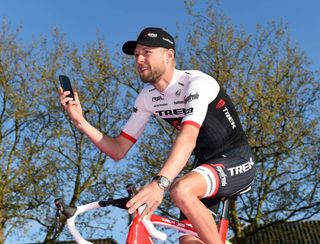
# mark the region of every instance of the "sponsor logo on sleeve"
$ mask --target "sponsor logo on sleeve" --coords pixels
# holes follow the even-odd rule
[[[199,99],[199,93],[192,94],[191,92],[191,94],[185,97],[185,103],[187,103],[197,99]]]
[[[218,103],[216,105],[216,109],[218,109],[224,106],[225,106],[225,101],[222,99],[220,99]]]
[[[228,120],[230,123],[232,127],[232,129],[235,129],[236,127],[235,121],[234,120],[230,114],[226,106],[222,111],[224,112],[225,116]]]

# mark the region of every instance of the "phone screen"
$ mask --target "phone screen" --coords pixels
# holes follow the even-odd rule
[[[69,93],[68,97],[73,98],[74,101],[74,96],[73,91],[69,77],[64,75],[59,75],[59,79],[61,86],[62,87],[64,91],[70,91],[70,95]]]

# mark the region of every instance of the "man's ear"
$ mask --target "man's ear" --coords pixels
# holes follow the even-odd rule
[[[173,49],[169,49],[167,53],[168,54],[168,58],[169,58],[173,59],[175,54],[175,51]]]

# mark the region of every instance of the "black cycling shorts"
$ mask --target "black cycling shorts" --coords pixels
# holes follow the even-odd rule
[[[250,148],[247,146],[242,146],[227,152],[219,157],[210,160],[206,162],[196,162],[193,171],[201,174],[207,182],[207,191],[201,200],[210,211],[215,214],[217,213],[221,199],[226,196],[231,196],[241,191],[251,185],[255,176],[256,168]],[[181,213],[180,220],[185,219],[185,216]]]

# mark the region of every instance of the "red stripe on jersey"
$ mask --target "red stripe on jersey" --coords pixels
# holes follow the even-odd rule
[[[200,129],[201,126],[197,123],[193,121],[189,120],[185,121],[180,125],[182,126],[186,124],[192,125],[199,129]]]
[[[120,135],[134,143],[136,143],[137,139],[136,139],[128,134],[122,131],[121,131]]]
[[[209,196],[207,197],[210,198],[211,198],[215,196],[220,186],[220,179],[217,172],[216,171],[212,166],[207,164],[204,164],[200,166],[207,168],[208,169],[209,169],[212,173],[215,179],[216,185],[214,192]]]

